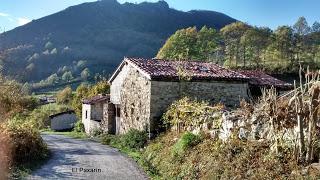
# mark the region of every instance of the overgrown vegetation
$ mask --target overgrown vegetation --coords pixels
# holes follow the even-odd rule
[[[302,176],[298,174],[290,174],[295,170],[299,170],[300,167],[293,163],[291,154],[287,154],[284,156],[277,156],[270,153],[269,148],[269,144],[265,143],[244,141],[237,139],[230,139],[230,141],[226,142],[209,138],[205,138],[197,144],[186,149],[183,152],[178,158],[172,154],[173,149],[175,149],[178,142],[182,139],[181,134],[174,132],[169,132],[160,136],[149,145],[147,147],[143,154],[143,158],[158,174],[163,179],[269,179],[302,178]]]
[[[222,116],[221,110],[225,107],[221,104],[215,106],[211,106],[206,102],[199,102],[192,100],[187,97],[182,98],[182,99],[175,102],[169,107],[167,111],[163,116],[163,120],[166,125],[174,127],[178,132],[182,131],[191,130],[197,130],[199,131],[208,128],[214,127],[218,128],[221,123],[221,114]]]
[[[126,134],[117,136],[111,135],[103,135],[102,138],[102,143],[104,144],[113,146],[121,149],[138,150],[139,150],[145,146],[147,142],[148,137],[146,132],[142,131],[139,131],[135,129],[130,129]]]
[[[23,86],[11,80],[0,77],[1,81],[0,83],[2,90],[0,93],[0,102],[1,106],[0,109],[1,113],[0,130],[0,179],[13,178],[19,177],[25,171],[27,171],[40,161],[44,160],[48,156],[48,151],[46,145],[43,141],[38,130],[38,125],[35,125],[35,122],[27,118],[31,112],[37,105],[37,101],[33,98],[27,95],[23,90]],[[24,169],[23,171],[19,170]]]
[[[171,130],[161,135],[150,143],[142,153],[140,160],[158,178],[165,179],[309,179],[320,179],[320,173],[317,169],[319,161],[319,141],[318,126],[319,106],[318,101],[320,97],[319,82],[319,74],[307,71],[306,84],[297,87],[292,92],[279,96],[274,89],[264,90],[263,95],[257,103],[253,104],[241,102],[241,107],[233,112],[229,119],[221,112],[222,108],[184,98],[174,103],[164,115],[165,122],[169,122]],[[230,135],[223,137],[226,126],[229,126]]]

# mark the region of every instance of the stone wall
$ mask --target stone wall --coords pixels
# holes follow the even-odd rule
[[[115,121],[115,115],[116,117],[115,110],[115,105],[111,103],[107,103],[103,105],[103,120],[101,122],[101,129],[106,133],[110,134],[114,134],[116,133],[115,130],[116,126]]]
[[[120,124],[120,134],[126,133],[130,129],[132,128],[140,130],[144,130],[149,131],[150,109],[151,84],[151,82],[139,73],[135,68],[129,67],[128,73],[122,85],[121,92],[121,104],[120,111],[121,115]]]
[[[112,82],[112,84],[110,88],[110,95],[111,93],[110,101],[114,104],[120,104],[120,94],[121,88],[123,84],[124,80],[127,76],[128,72],[130,68],[130,66],[128,65],[124,65],[119,73]]]
[[[237,106],[242,98],[248,99],[248,84],[240,82],[224,82],[220,81],[200,82],[170,82],[156,81],[152,81],[151,84],[151,122],[153,130],[163,114],[166,110],[174,101],[186,96],[199,100],[209,101],[211,103],[217,103],[221,102],[229,106]]]

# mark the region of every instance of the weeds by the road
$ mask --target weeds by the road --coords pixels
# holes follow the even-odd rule
[[[61,135],[62,135],[78,139],[88,139],[89,137],[83,132],[70,131],[66,132],[59,132],[46,129],[41,131],[43,132],[42,133],[46,134]]]
[[[156,179],[159,177],[156,171],[148,163],[143,157],[143,154],[144,148],[147,142],[148,138],[147,134],[144,132],[132,129],[126,134],[118,136],[106,134],[100,135],[99,138],[102,144],[111,146],[112,147],[116,148],[121,152],[125,154],[136,161],[144,170],[151,178]]]

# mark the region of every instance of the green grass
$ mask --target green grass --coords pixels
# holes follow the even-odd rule
[[[77,132],[73,131],[67,132],[58,132],[46,129],[44,130],[42,130],[41,133],[47,134],[58,135],[62,135],[78,139],[88,139],[89,137],[83,132]]]

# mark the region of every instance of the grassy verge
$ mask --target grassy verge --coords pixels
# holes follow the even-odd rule
[[[108,145],[117,149],[121,152],[125,154],[129,157],[136,161],[141,168],[153,179],[160,179],[157,172],[153,167],[147,162],[143,156],[144,150],[144,146],[146,145],[147,141],[147,136],[141,132],[134,130],[130,130],[127,134],[119,136],[110,135],[106,134],[100,135],[98,138],[101,143],[105,145]]]
[[[46,129],[47,130],[42,130],[41,133],[46,134],[58,135],[62,135],[78,139],[87,139],[89,138],[85,133],[81,132],[70,131],[66,132],[58,132]]]

